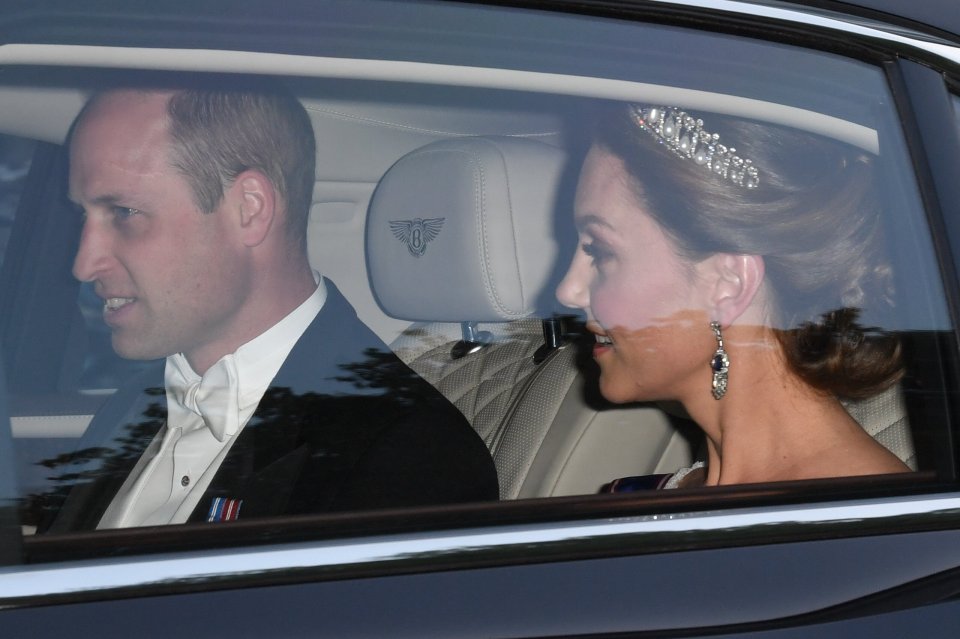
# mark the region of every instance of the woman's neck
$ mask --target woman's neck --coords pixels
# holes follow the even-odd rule
[[[790,369],[772,332],[765,329],[730,331],[725,340],[731,360],[728,392],[721,400],[714,400],[709,391],[709,382],[704,382],[700,393],[691,393],[683,402],[689,413],[705,432],[708,440],[708,458],[707,485],[731,484],[905,471],[906,467],[864,432],[834,396],[816,390],[801,381]]]

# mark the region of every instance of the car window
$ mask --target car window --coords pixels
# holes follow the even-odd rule
[[[403,31],[386,18],[404,10],[388,2],[388,15],[355,8],[329,29],[358,52],[348,60],[320,36],[300,53],[317,65],[268,56],[294,44],[268,41],[260,67],[220,50],[214,62],[171,74],[182,51],[130,52],[118,71],[93,62],[61,70],[15,66],[0,98],[68,104],[47,133],[71,159],[18,208],[35,232],[23,270],[3,273],[22,302],[3,309],[1,322],[24,334],[7,361],[24,530],[38,543],[79,531],[295,516],[310,518],[411,507],[449,509],[552,497],[600,498],[599,491],[702,484],[718,464],[717,407],[737,400],[757,411],[770,359],[803,400],[793,405],[816,425],[828,419],[870,454],[849,461],[829,454],[845,447],[825,437],[798,474],[786,463],[763,481],[917,472],[915,482],[929,481],[945,452],[935,445],[950,428],[946,370],[956,363],[946,345],[953,330],[938,260],[887,76],[879,62],[743,36],[653,24],[521,11],[501,30],[501,9],[438,6],[418,33]],[[292,149],[291,186],[255,160],[222,163],[205,147],[241,136],[204,115],[203,91],[271,96],[268,106],[313,129],[310,143],[259,120],[247,146]],[[7,193],[28,171],[29,144],[2,139],[0,230],[12,209]],[[167,111],[170,87],[198,92],[177,133],[146,139],[146,124]],[[261,256],[276,238],[294,200],[305,223],[268,277]],[[40,125],[27,114],[3,114],[0,129],[11,133]],[[65,133],[90,94],[97,98],[67,144]],[[465,32],[456,43],[447,34],[454,21]],[[370,23],[384,38],[361,37]]]
[[[35,143],[31,140],[19,138],[8,135],[0,135],[0,183],[0,266],[6,253],[20,197],[30,165]]]
[[[957,96],[953,96],[954,115],[957,120],[958,127],[960,127],[960,100]]]

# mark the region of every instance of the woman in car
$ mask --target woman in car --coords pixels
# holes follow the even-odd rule
[[[869,305],[871,317],[892,305],[892,273],[884,251],[872,158],[863,151],[811,134],[718,116],[702,118],[673,107],[630,105],[602,118],[582,170],[574,206],[579,245],[556,295],[563,304],[585,310],[588,329],[597,336],[592,355],[600,366],[600,393],[613,402],[678,400],[707,436],[707,466],[681,470],[666,486],[716,485],[902,472],[909,468],[866,433],[841,405],[840,398],[868,398],[896,384],[903,374],[897,337],[860,324],[860,316]]]

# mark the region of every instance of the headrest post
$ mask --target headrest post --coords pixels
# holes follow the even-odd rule
[[[462,340],[453,346],[451,352],[451,359],[459,359],[467,355],[477,352],[492,342],[492,335],[486,331],[479,331],[477,322],[461,322]]]
[[[545,360],[552,352],[557,350],[563,346],[564,339],[563,318],[558,316],[553,317],[542,320],[542,328],[544,339],[544,343],[534,354],[534,363],[538,364]]]
[[[477,322],[461,322],[462,338],[464,342],[477,342],[478,326]]]
[[[542,325],[545,344],[551,348],[558,348],[562,340],[562,330],[560,318],[554,317],[543,320]]]

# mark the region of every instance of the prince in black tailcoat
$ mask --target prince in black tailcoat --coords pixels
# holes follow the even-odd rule
[[[359,319],[335,286],[327,280],[327,301],[286,359],[246,426],[242,429],[188,521],[205,521],[213,499],[220,497],[242,501],[239,518],[287,515],[490,500],[499,497],[495,468],[485,445],[459,412],[440,393],[399,360]],[[166,414],[162,361],[118,391],[95,416],[74,457],[84,467],[49,527],[50,533],[94,529],[147,446],[164,427]]]

